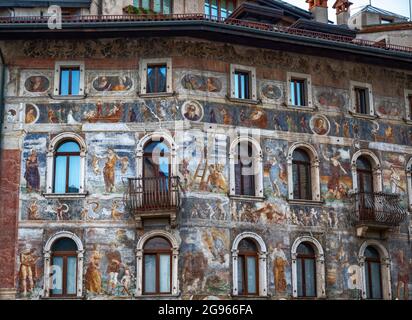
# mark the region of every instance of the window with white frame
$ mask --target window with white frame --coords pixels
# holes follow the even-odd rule
[[[49,145],[47,156],[47,174],[46,178],[47,184],[46,195],[50,195],[54,194],[59,195],[77,195],[85,193],[85,168],[86,146],[83,138],[74,133],[61,133],[52,139]]]
[[[232,64],[230,67],[230,98],[237,100],[244,100],[257,101],[256,76],[256,69],[253,67]]]
[[[232,246],[232,257],[233,295],[238,296],[267,296],[267,251],[266,246],[262,238],[257,234],[250,232],[243,232],[236,237]]]
[[[164,58],[158,59],[142,59],[140,63],[140,75],[141,85],[140,95],[153,95],[155,96],[168,95],[173,93],[172,78],[172,62],[171,58]]]
[[[412,90],[405,90],[405,104],[406,110],[405,108],[406,114],[405,120],[412,122]]]
[[[262,151],[259,143],[253,138],[245,136],[246,137],[240,137],[234,140],[231,144],[229,157],[230,159],[230,196],[242,196],[263,197],[263,182]]]
[[[292,281],[293,297],[302,298],[307,298],[311,297],[322,298],[326,297],[325,290],[325,277],[324,254],[323,248],[317,239],[309,236],[303,236],[296,239],[292,246],[291,255],[292,253]]]
[[[352,168],[352,172],[353,188],[354,192],[359,193],[376,193],[382,191],[382,173],[379,159],[372,151],[364,149],[359,150],[353,155],[351,164]]]
[[[353,114],[368,116],[375,116],[375,115],[372,86],[371,84],[353,81],[350,82],[351,96],[351,105],[350,109]]]
[[[287,162],[288,172],[288,184],[289,200],[316,201],[321,201],[320,188],[319,163],[317,151],[312,145],[305,143],[294,143],[289,149]]]
[[[168,232],[161,230],[153,230],[143,235],[138,241],[136,253],[137,264],[136,291],[136,296],[149,295],[176,295],[179,293],[178,274],[178,261],[180,241],[175,236]]]
[[[293,107],[308,108],[313,108],[312,93],[312,88],[311,75],[305,74],[288,72],[287,74],[288,88],[287,86],[288,98],[288,105]]]
[[[83,96],[85,93],[85,87],[84,80],[85,76],[84,67],[84,63],[75,61],[67,61],[63,62],[56,62],[55,67],[54,86],[54,90],[53,94],[56,96],[69,97]]]

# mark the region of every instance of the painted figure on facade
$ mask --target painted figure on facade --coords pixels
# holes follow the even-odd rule
[[[109,276],[108,285],[108,289],[109,293],[113,294],[118,284],[118,276],[120,271],[120,267],[122,262],[121,254],[120,253],[117,249],[117,247],[115,243],[111,243],[110,245],[110,249],[107,253],[106,251],[106,256],[108,263],[107,269],[106,271]]]
[[[226,193],[228,188],[226,180],[223,173],[224,168],[224,164],[217,164],[213,165],[213,164],[209,166],[209,175],[206,184],[209,185],[212,190],[216,190],[217,192],[221,192]]]
[[[125,77],[115,76],[102,76],[100,77],[99,77],[93,81],[93,88],[97,91],[125,91],[129,90],[132,86],[132,82],[130,78],[126,76]]]
[[[322,154],[324,159],[329,162],[331,163],[331,175],[328,180],[327,187],[328,185],[328,191],[338,199],[343,199],[341,198],[345,196],[345,194],[341,194],[342,188],[345,188],[344,187],[340,182],[340,178],[342,174],[347,175],[348,173],[342,165],[340,161],[342,157],[341,153],[339,152],[332,156],[327,156],[323,150]]]
[[[263,96],[267,97],[265,98],[276,100],[281,98],[282,96],[282,90],[277,86],[273,84],[267,84],[263,86],[261,91]]]
[[[412,259],[408,262],[404,252],[403,250],[398,250],[395,255],[397,262],[398,266],[398,270],[397,287],[396,286],[397,294],[397,299],[401,299],[408,300],[409,298],[409,279],[410,279],[409,275],[412,269]]]
[[[185,89],[190,90],[195,90],[207,92],[220,92],[222,88],[222,85],[219,79],[213,77],[209,77],[190,74],[186,74],[182,79],[182,85]]]
[[[329,124],[328,120],[325,117],[321,116],[316,116],[311,119],[311,123],[310,123],[312,131],[317,134],[320,135],[324,135],[328,134],[330,125]]]
[[[31,203],[29,205],[27,209],[28,213],[28,219],[31,220],[36,220],[40,219],[39,213],[38,212],[39,208],[38,207],[37,200],[35,199],[33,199]]]
[[[38,276],[36,267],[37,261],[41,258],[36,255],[36,250],[31,248],[27,248],[20,253],[20,263],[19,278],[21,282],[22,290],[24,297],[29,293],[31,293],[34,288],[34,283]]]
[[[205,273],[208,265],[208,261],[202,252],[187,252],[184,257],[183,271],[182,277],[184,282],[187,287],[188,292],[195,292],[203,289],[205,285],[206,281]]]
[[[402,183],[401,178],[399,174],[394,166],[391,166],[390,171],[391,169],[390,182],[391,188],[391,192],[394,194],[398,194],[406,191],[404,187],[400,184]]]
[[[111,147],[107,151],[107,157],[99,157],[95,155],[93,157],[92,164],[94,173],[99,175],[100,171],[99,164],[99,160],[106,159],[106,162],[103,169],[103,174],[106,192],[109,193],[116,192],[115,181],[115,171],[117,162],[120,161],[122,164],[122,170],[121,168],[122,173],[127,172],[128,160],[127,156],[125,157],[119,157]]]
[[[30,76],[25,82],[25,87],[27,91],[35,93],[44,92],[48,90],[49,86],[49,81],[46,77],[42,76]]]
[[[30,105],[26,105],[25,119],[25,123],[28,124],[32,124],[37,120],[38,116],[38,112],[36,108],[34,106]]]
[[[28,192],[36,191],[34,192],[40,192],[40,180],[39,167],[38,158],[36,150],[33,149],[30,154],[26,160],[26,169],[24,177],[27,183],[27,186]]]
[[[17,114],[16,110],[12,109],[9,109],[6,114],[6,119],[7,123],[15,123],[17,120]]]
[[[85,276],[85,284],[86,290],[92,293],[98,294],[102,294],[102,283],[100,267],[100,263],[102,256],[99,251],[97,244],[93,249],[87,269]]]
[[[277,293],[283,293],[285,292],[287,288],[286,275],[285,269],[288,264],[289,266],[289,263],[286,257],[285,253],[282,248],[282,243],[279,242],[274,249],[272,254],[271,256],[273,265],[273,269],[275,288]]]
[[[200,104],[196,102],[192,101],[190,101],[185,103],[182,107],[182,111],[183,115],[187,120],[192,121],[200,121],[203,117],[203,110]]]

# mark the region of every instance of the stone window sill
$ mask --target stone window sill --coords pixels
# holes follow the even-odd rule
[[[144,98],[153,98],[170,97],[175,95],[175,93],[173,92],[162,92],[158,93],[143,93],[139,94],[139,97]]]
[[[261,103],[261,101],[260,100],[252,99],[242,99],[234,97],[227,96],[227,99],[232,102],[246,104],[251,104],[256,105]]]
[[[251,201],[263,202],[265,199],[265,197],[256,196],[240,195],[229,195],[230,199],[237,200],[247,200]]]
[[[88,196],[88,191],[87,193],[81,193],[65,194],[47,193],[43,193],[42,195],[47,199],[65,199],[69,200],[72,199],[79,199],[86,198],[87,194]]]
[[[317,110],[316,109],[315,107],[305,106],[289,105],[287,105],[287,108],[290,109],[301,111],[309,112],[313,112]]]
[[[349,113],[354,117],[356,118],[368,120],[374,120],[378,119],[378,117],[377,115],[363,114],[351,111]]]
[[[405,119],[403,120],[407,123],[405,124],[412,125],[412,119],[403,118]]]
[[[324,204],[326,202],[322,201],[314,200],[296,199],[288,199],[289,204],[296,205],[307,205],[320,206]]]
[[[88,96],[85,94],[83,95],[49,95],[49,97],[55,100],[82,100],[86,98]]]

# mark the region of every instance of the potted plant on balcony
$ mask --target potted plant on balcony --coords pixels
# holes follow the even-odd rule
[[[151,9],[147,9],[139,7],[136,7],[132,5],[129,5],[123,8],[123,12],[126,14],[135,15],[150,15],[159,14],[157,13]]]

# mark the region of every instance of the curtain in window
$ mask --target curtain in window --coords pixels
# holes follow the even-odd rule
[[[247,269],[248,275],[247,273],[248,283],[248,293],[251,294],[255,294],[257,293],[256,282],[256,258],[254,257],[247,257]]]
[[[156,255],[145,255],[144,271],[145,277],[144,281],[145,285],[144,288],[146,293],[152,293],[156,292]]]
[[[166,92],[166,86],[167,80],[166,76],[167,72],[167,67],[165,66],[149,66],[147,69],[147,93],[157,93]]]
[[[55,174],[54,178],[55,188],[54,192],[57,193],[66,193],[66,173],[67,173],[66,169],[67,161],[67,157],[65,156],[59,156],[55,158]]]
[[[170,288],[170,266],[171,268],[170,259],[170,255],[168,254],[163,255],[163,254],[159,256],[160,269],[159,270],[160,292],[163,293],[167,293],[171,291]]]
[[[304,263],[305,263],[305,275],[306,292],[306,296],[316,296],[315,287],[316,289],[315,280],[316,271],[315,268],[315,260],[313,259],[305,259]]]
[[[243,256],[238,256],[238,277],[238,292],[239,294],[243,294],[244,292],[244,284],[243,282],[244,276],[243,272],[244,260]]]
[[[70,257],[67,257],[67,271],[66,286],[67,294],[76,294],[76,279],[77,257],[72,256],[68,256]]]
[[[63,294],[63,257],[53,257],[52,262],[52,289],[51,291],[52,295],[59,295]]]

